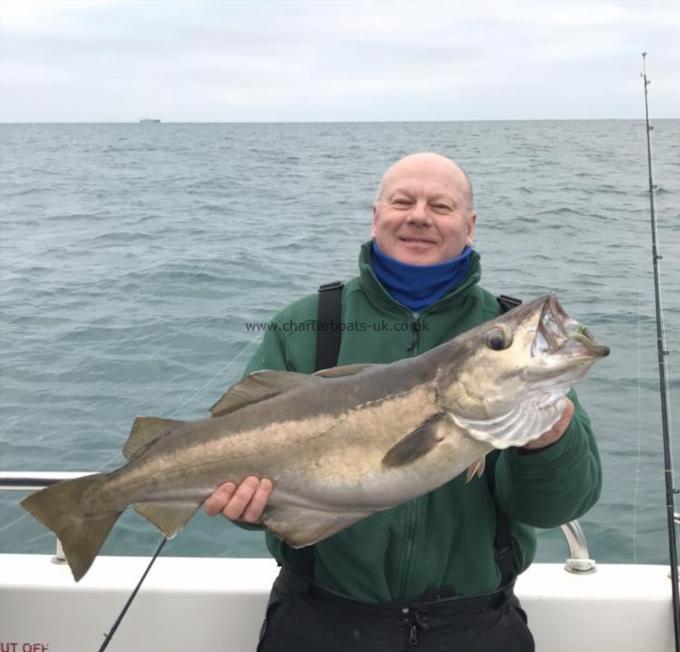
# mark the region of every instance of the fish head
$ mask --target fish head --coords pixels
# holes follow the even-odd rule
[[[608,347],[597,343],[588,329],[568,315],[554,295],[550,294],[515,308],[494,320],[483,324],[451,342],[450,355],[445,355],[439,370],[438,396],[444,408],[458,425],[468,430],[471,435],[496,447],[522,446],[549,430],[560,417],[566,405],[566,394],[572,385],[583,377],[594,363],[609,354]]]

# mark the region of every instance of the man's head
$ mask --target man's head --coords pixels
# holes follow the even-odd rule
[[[471,244],[477,215],[472,205],[472,190],[466,174],[452,161],[435,153],[419,153],[405,157],[394,164],[384,173],[373,209],[372,236],[381,250],[386,254],[404,263],[415,265],[430,265],[440,263],[459,255],[467,244]]]

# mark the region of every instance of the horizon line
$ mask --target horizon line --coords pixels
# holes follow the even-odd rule
[[[34,125],[119,124],[144,124],[148,126],[162,124],[168,125],[211,124],[242,124],[247,125],[270,124],[395,124],[428,123],[460,123],[483,122],[583,122],[606,121],[644,121],[644,116],[637,117],[587,118],[491,118],[467,119],[417,120],[413,119],[401,120],[303,120],[271,121],[267,120],[255,121],[250,120],[236,121],[216,121],[212,120],[186,121],[164,121],[160,119],[151,119],[159,122],[150,122],[146,119],[128,120],[92,120],[84,121],[80,120],[58,121],[10,121],[0,120],[0,125]],[[680,117],[655,117],[654,120],[678,120]]]

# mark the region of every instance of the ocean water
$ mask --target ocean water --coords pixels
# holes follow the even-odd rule
[[[612,355],[596,366],[578,390],[598,437],[604,468],[604,489],[599,504],[581,519],[596,561],[664,563],[667,553],[644,124],[639,121],[298,124],[122,124],[0,125],[1,328],[0,467],[5,470],[93,471],[114,469],[122,463],[121,449],[136,414],[190,419],[201,417],[228,386],[237,380],[259,336],[246,328],[246,322],[264,320],[290,301],[315,290],[320,283],[354,276],[359,245],[369,236],[370,208],[381,173],[391,162],[412,151],[434,150],[456,159],[472,177],[479,216],[475,246],[482,256],[484,287],[526,299],[554,290],[570,313],[590,327],[598,339],[611,347]],[[657,121],[654,140],[661,267],[668,347],[671,409],[680,424],[680,120]],[[164,549],[167,555],[264,556],[262,537],[201,513]],[[0,551],[52,552],[54,537],[18,508],[19,493],[0,491]],[[107,554],[151,554],[159,538],[158,531],[130,510],[119,522],[105,546]],[[539,532],[539,560],[564,560],[567,547],[557,529]]]

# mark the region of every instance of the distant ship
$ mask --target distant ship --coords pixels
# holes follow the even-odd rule
[[[161,119],[153,118],[143,118],[138,121],[141,123],[160,123],[161,121]]]

